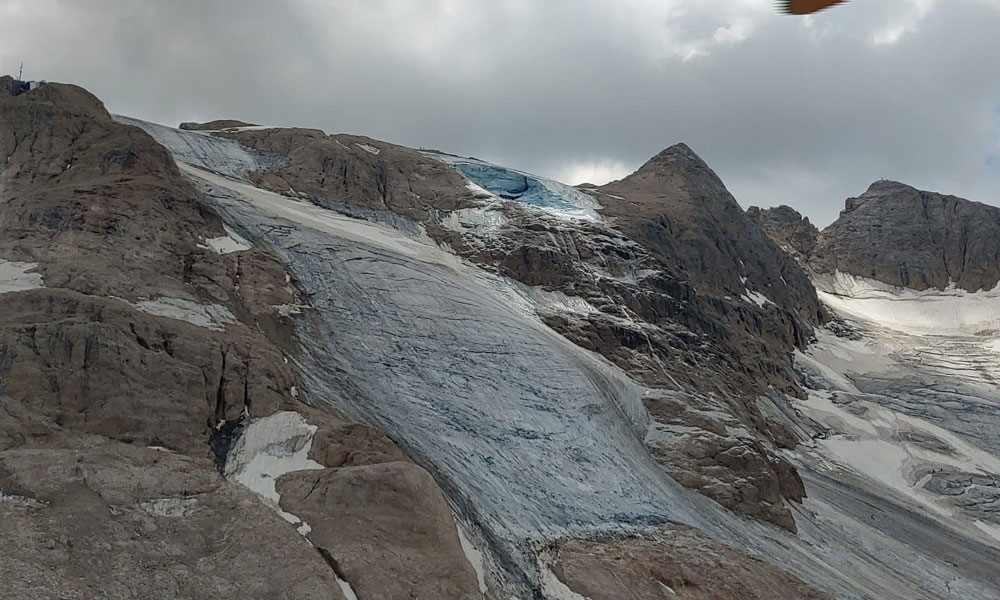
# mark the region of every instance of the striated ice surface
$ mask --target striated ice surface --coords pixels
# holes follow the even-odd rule
[[[265,153],[244,147],[237,142],[221,137],[217,137],[208,132],[194,131],[186,131],[134,119],[119,115],[113,115],[117,122],[142,128],[158,142],[169,149],[174,156],[179,160],[206,170],[230,177],[243,178],[250,172],[277,167],[283,164],[286,159],[277,155]]]
[[[689,524],[728,544],[749,551],[844,599],[998,598],[1000,555],[980,529],[977,539],[937,522],[920,504],[840,462],[819,444],[787,455],[799,464],[810,498],[795,509],[799,535],[732,515],[708,500],[681,488],[660,469],[641,442],[648,420],[641,401],[642,390],[613,366],[563,339],[540,323],[532,308],[538,303],[569,302],[555,295],[527,293],[406,232],[355,219],[203,170],[203,165],[224,163],[225,156],[195,157],[183,168],[227,221],[253,241],[269,245],[278,253],[310,300],[315,318],[299,332],[302,350],[297,367],[314,400],[327,402],[352,418],[378,425],[435,476],[462,520],[473,527],[511,587],[505,596],[558,598],[564,592],[537,556],[547,543],[560,537],[641,530],[665,521]],[[829,376],[856,382],[835,360],[878,366],[875,352],[859,359],[839,348],[821,360]]]

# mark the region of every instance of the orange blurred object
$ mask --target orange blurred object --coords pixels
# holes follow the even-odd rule
[[[792,14],[799,14],[801,15],[813,13],[847,1],[845,0],[781,0],[778,5],[784,12]]]

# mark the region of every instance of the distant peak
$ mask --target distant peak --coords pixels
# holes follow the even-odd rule
[[[702,158],[691,149],[687,144],[679,143],[665,149],[650,159],[635,172],[623,181],[646,180],[644,181],[659,180],[676,176],[689,177],[699,173],[707,174],[721,186],[721,181]]]
[[[668,171],[677,169],[684,170],[692,168],[708,168],[707,164],[685,143],[679,143],[666,148],[650,159],[637,170],[635,174]]]
[[[883,179],[874,182],[870,185],[866,193],[883,193],[898,190],[916,190],[913,187],[904,183],[891,180]]]
[[[686,144],[682,142],[673,145],[663,150],[651,160],[662,160],[680,157],[691,159],[701,160],[699,156]]]

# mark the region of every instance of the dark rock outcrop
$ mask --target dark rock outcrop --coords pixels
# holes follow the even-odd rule
[[[0,79],[0,97],[9,96],[16,96],[28,91],[29,85],[27,82],[20,81],[9,76],[2,76]]]
[[[937,193],[922,191],[891,180],[873,183],[862,196],[848,199],[840,217],[820,234],[810,259],[811,268],[822,273],[839,271],[913,289],[944,288],[951,282],[965,290],[993,289],[1000,280],[1000,208]]]
[[[179,128],[183,130],[204,131],[211,131],[255,126],[254,124],[232,119],[222,119],[202,123],[194,122],[185,122],[180,124]]]
[[[755,221],[762,231],[783,250],[800,260],[807,258],[815,248],[819,234],[819,230],[810,221],[808,217],[804,217],[794,209],[788,206],[782,205],[777,207],[762,209],[758,207],[750,207],[747,211],[748,216]]]
[[[790,318],[798,318],[804,328],[823,322],[822,308],[807,277],[794,261],[789,261],[740,207],[716,174],[686,145],[678,144],[661,152],[628,177],[599,188],[605,214],[614,218],[618,226],[664,262],[676,264],[685,271],[700,291],[731,294],[738,297],[749,289],[765,295]],[[796,344],[802,341],[791,337],[785,343]],[[625,198],[615,202],[614,195]]]
[[[288,165],[281,169],[252,174],[251,179],[258,186],[281,193],[292,193],[308,197],[321,205],[325,202],[389,212],[423,222],[435,220],[440,211],[455,210],[474,206],[472,194],[467,188],[465,180],[445,164],[424,156],[415,150],[365,137],[341,134],[328,135],[318,130],[293,128],[227,132],[221,134],[254,149],[287,157]]]
[[[794,576],[774,568],[758,559],[750,558],[686,527],[668,526],[650,538],[632,538],[604,541],[570,541],[561,543],[551,550],[549,561],[556,577],[574,592],[593,600],[616,600],[622,598],[642,600],[829,600],[830,596],[809,586]]]

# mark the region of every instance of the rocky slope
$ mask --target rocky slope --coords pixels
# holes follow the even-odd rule
[[[0,552],[0,596],[7,598],[70,597],[103,598],[336,598],[351,597],[350,579],[360,582],[371,597],[402,598],[413,594],[473,597],[479,593],[475,573],[465,556],[446,501],[428,474],[408,461],[381,432],[305,405],[287,357],[296,351],[287,309],[302,303],[284,267],[268,252],[251,247],[223,223],[178,170],[170,154],[140,129],[115,123],[96,97],[73,85],[51,84],[11,97],[8,77],[0,88],[0,325],[0,518],[4,531]],[[281,508],[271,479],[304,468],[327,481],[323,488],[344,495],[364,483],[372,509],[350,517],[356,529],[329,534],[329,520],[349,518],[319,510],[327,499],[295,497],[293,509],[310,516],[317,540],[298,516]],[[431,514],[437,519],[405,538],[382,538],[369,553],[357,552],[357,543],[370,544],[364,530]],[[341,572],[338,562],[363,556],[363,565]],[[298,462],[282,463],[289,448],[309,455]],[[406,562],[394,558],[404,547],[413,554]]]
[[[782,205],[777,207],[763,209],[751,206],[747,211],[748,216],[755,221],[762,230],[783,250],[801,261],[812,253],[819,235],[819,230],[805,217],[789,206]]]

